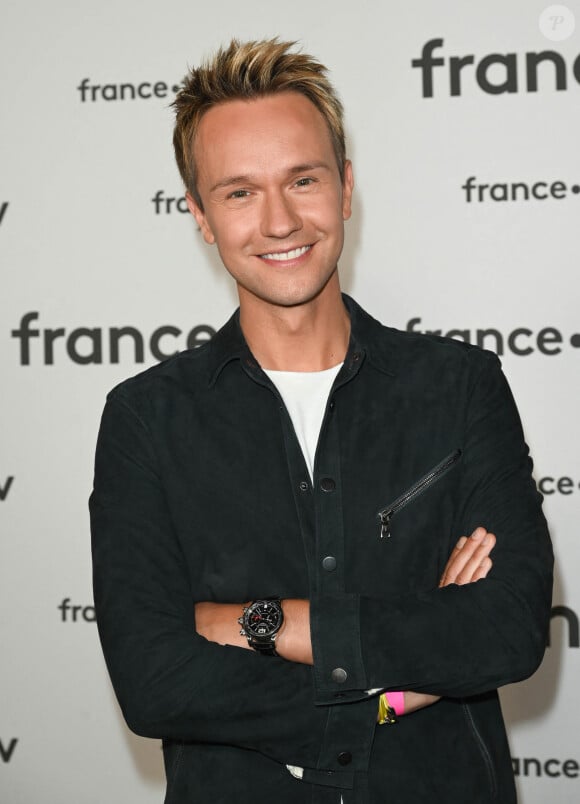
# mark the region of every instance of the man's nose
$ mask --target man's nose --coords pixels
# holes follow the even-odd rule
[[[285,238],[294,232],[300,229],[302,225],[300,216],[292,199],[287,196],[283,191],[277,191],[267,194],[264,199],[263,204],[261,222],[261,234],[266,237],[274,237],[280,239]]]

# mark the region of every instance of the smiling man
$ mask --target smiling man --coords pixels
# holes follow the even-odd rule
[[[137,733],[162,739],[168,782],[166,804],[193,802],[256,804],[503,803],[516,801],[509,754],[496,688],[531,675],[543,657],[550,608],[552,552],[518,416],[496,356],[461,342],[397,331],[380,325],[340,290],[338,264],[353,191],[353,168],[346,158],[341,105],[320,63],[285,43],[271,40],[232,44],[188,76],[176,100],[175,150],[190,209],[207,244],[216,246],[238,289],[240,307],[209,344],[182,354],[118,386],[109,395],[100,430],[91,507],[96,611],[105,657],[126,720]]]

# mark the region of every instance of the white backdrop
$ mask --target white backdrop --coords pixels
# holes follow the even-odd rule
[[[542,667],[531,681],[502,691],[521,799],[526,804],[578,802],[580,792],[578,615],[579,511],[580,283],[578,265],[580,46],[580,5],[568,3],[579,25],[572,34],[569,12],[547,12],[542,33],[537,21],[548,4],[534,0],[489,0],[484,4],[422,0],[401,3],[294,0],[290,3],[123,0],[30,2],[4,1],[0,34],[2,145],[0,160],[0,358],[3,371],[0,425],[0,598],[2,649],[0,664],[0,800],[9,804],[160,803],[164,788],[159,743],[132,736],[122,722],[107,677],[93,620],[87,506],[95,438],[106,391],[121,379],[155,362],[155,342],[165,354],[201,338],[224,322],[237,302],[231,281],[177,202],[182,192],[171,149],[171,96],[187,67],[233,36],[295,38],[330,67],[346,107],[349,146],[358,186],[341,267],[344,288],[385,323],[477,340],[477,330],[497,330],[483,344],[500,352],[522,414],[555,543],[557,576],[551,646]],[[424,97],[423,79],[430,72],[415,65],[425,48],[444,63],[432,67],[432,97]],[[533,53],[551,51],[535,70]],[[472,56],[459,71],[457,57]],[[111,329],[129,327],[120,338]]]

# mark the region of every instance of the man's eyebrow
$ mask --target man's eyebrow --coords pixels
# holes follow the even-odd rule
[[[245,174],[240,175],[235,175],[224,177],[214,184],[210,189],[210,193],[233,185],[246,184],[251,184],[256,180],[251,175]],[[315,161],[301,164],[288,168],[287,175],[291,176],[317,169],[331,169],[327,162],[321,161]]]
[[[306,172],[317,169],[331,169],[327,162],[321,161],[315,161],[297,165],[288,170],[289,175],[293,175]]]
[[[237,176],[233,176],[225,177],[217,182],[210,188],[210,192],[214,192],[215,190],[230,186],[230,185],[241,184],[245,183],[248,184],[252,183],[252,177],[248,175],[241,175]]]

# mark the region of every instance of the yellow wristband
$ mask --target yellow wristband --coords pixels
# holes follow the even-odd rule
[[[379,708],[377,720],[378,725],[398,723],[395,711],[390,705],[386,693],[382,693],[379,697]]]

